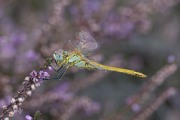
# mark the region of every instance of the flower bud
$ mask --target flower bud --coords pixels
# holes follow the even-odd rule
[[[28,81],[30,80],[30,77],[27,77],[23,80]]]
[[[12,107],[14,111],[17,111],[18,110],[18,106],[17,105],[13,105]]]
[[[40,86],[40,83],[36,83],[35,86],[38,87]]]
[[[31,86],[32,91],[33,90],[35,90],[35,85],[33,83]]]
[[[20,97],[19,99],[18,97],[18,102],[22,103],[24,101],[24,97]]]
[[[5,110],[7,109],[7,106],[3,105],[5,106],[2,106],[2,109]]]
[[[9,120],[9,118],[7,117],[2,120]]]
[[[9,113],[9,117],[13,117],[14,115],[14,111],[10,111]]]
[[[25,93],[29,96],[31,96],[32,95],[32,91],[28,91]]]
[[[16,101],[13,97],[10,102],[11,102],[13,105]]]

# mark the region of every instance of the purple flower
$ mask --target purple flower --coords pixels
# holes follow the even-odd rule
[[[63,92],[61,91],[65,92],[68,91],[70,86],[69,87],[69,83],[65,82],[59,86],[55,89],[55,91],[59,92]]]
[[[50,66],[48,66],[48,69],[51,71],[54,69]]]
[[[99,112],[101,108],[99,104],[96,102],[94,102],[88,105],[85,105],[84,108],[86,115],[91,115],[95,113],[98,113]]]
[[[27,115],[25,116],[26,120],[33,120],[33,118],[29,115]]]
[[[56,87],[54,91],[57,93],[58,93],[60,99],[64,101],[67,101],[72,99],[73,95],[73,93],[69,92],[68,93],[69,87],[69,83],[63,83],[63,84],[57,87]]]
[[[13,33],[11,36],[11,42],[12,42],[14,46],[19,46],[22,42],[26,40],[26,34],[22,33]]]
[[[86,20],[87,19],[94,17],[92,16],[99,12],[100,8],[101,5],[100,0],[85,0],[82,5],[82,9],[84,10],[78,9],[80,8],[76,5],[74,5],[70,6],[70,7],[69,9],[71,14],[75,20],[75,21],[79,22],[77,21],[80,17],[81,19],[82,12],[83,10],[83,16]]]
[[[168,63],[173,63],[175,60],[176,59],[174,55],[169,55],[167,59]]]
[[[134,104],[131,106],[133,111],[136,112],[140,111],[141,107],[139,104]]]
[[[50,77],[49,73],[47,72],[39,71],[39,76],[38,77],[42,79],[49,79]]]
[[[38,72],[34,70],[30,73],[30,75],[32,78],[43,79],[50,79],[50,76],[48,72],[40,71]]]
[[[128,36],[130,34],[131,34],[134,29],[134,23],[129,20],[129,19],[124,16],[119,16],[119,15],[115,13],[113,14],[112,14],[108,16],[107,15],[106,21],[102,21],[102,30],[104,30],[104,33],[106,36],[118,38],[124,38]]]
[[[8,59],[9,59],[15,56],[15,49],[13,45],[9,43],[8,38],[4,36],[5,37],[1,37],[0,40],[0,54],[1,58]]]
[[[33,78],[37,77],[38,74],[37,73],[34,69],[30,74],[31,77]]]
[[[37,55],[34,51],[30,50],[25,53],[25,58],[28,60],[36,61],[38,58],[39,57],[38,54]]]
[[[100,7],[100,1],[98,0],[87,0],[84,2],[84,6],[83,4],[85,18],[89,18],[92,17],[93,14],[99,11]]]

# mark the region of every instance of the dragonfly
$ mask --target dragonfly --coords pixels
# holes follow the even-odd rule
[[[144,78],[148,77],[144,74],[133,70],[121,68],[104,65],[89,59],[85,56],[89,53],[97,49],[98,45],[95,39],[91,35],[90,33],[84,31],[80,31],[82,32],[79,32],[79,43],[72,43],[74,47],[74,50],[72,51],[67,51],[60,49],[54,52],[53,57],[54,58],[51,58],[47,59],[44,65],[46,67],[50,65],[56,72],[58,77],[57,79],[60,80],[65,73],[69,67],[74,66],[80,68],[91,70],[101,70],[112,71],[122,73]],[[51,65],[54,61],[58,69],[56,69]]]

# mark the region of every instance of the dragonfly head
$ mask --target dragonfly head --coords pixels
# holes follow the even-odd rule
[[[67,51],[65,51],[61,49],[60,49],[56,51],[55,51],[53,55],[54,59],[57,61],[62,62],[67,54]]]

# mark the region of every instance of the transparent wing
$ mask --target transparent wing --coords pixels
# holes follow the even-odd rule
[[[97,44],[96,40],[87,32],[82,31],[79,33],[79,37],[80,41],[77,47],[82,53],[87,54],[87,53],[92,51],[96,49],[98,45]]]

